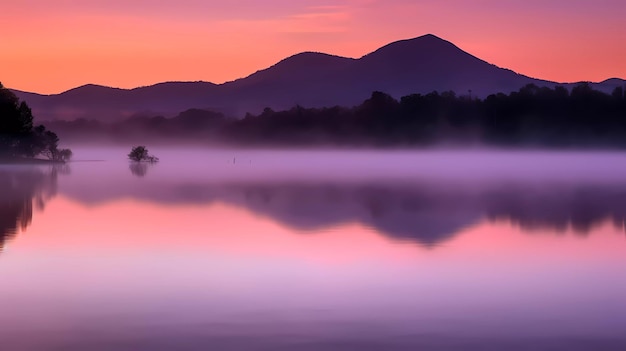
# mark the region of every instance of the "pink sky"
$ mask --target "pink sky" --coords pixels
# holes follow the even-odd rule
[[[626,3],[622,0],[558,0],[546,1],[478,0],[474,1],[448,0],[299,0],[234,0],[230,1],[196,0],[131,1],[121,0],[70,0],[53,2],[46,0],[20,0],[3,4],[0,19],[3,34],[0,38],[0,82],[12,88],[43,93],[56,93],[87,83],[129,88],[165,81],[209,81],[219,83],[239,78],[271,65],[284,57],[303,51],[318,51],[357,58],[389,42],[431,33],[453,42],[461,48],[492,63],[530,76],[559,81],[602,80],[612,77],[626,78],[626,27],[622,22],[626,15]]]

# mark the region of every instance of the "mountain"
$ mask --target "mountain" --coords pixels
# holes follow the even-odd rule
[[[277,109],[287,109],[297,104],[308,107],[315,107],[339,105],[350,106],[360,103],[374,91],[383,91],[397,98],[410,94],[452,90],[460,94],[471,94],[482,97],[499,92],[509,93],[531,83],[541,86],[553,87],[559,83],[527,77],[507,69],[498,67],[469,54],[447,41],[430,34],[415,38],[394,42],[358,59],[348,58],[320,53],[306,52],[289,57],[268,68],[234,81],[218,85],[206,82],[170,82],[127,90],[93,85],[87,85],[54,95],[43,95],[19,91],[14,91],[20,98],[27,101],[39,119],[67,119],[86,118],[107,121],[140,114],[172,116],[181,111],[193,108],[217,110],[228,115],[242,116],[247,112],[257,113],[266,107]],[[594,84],[594,88],[610,93],[615,87],[625,85],[626,81],[617,78]]]
[[[168,82],[146,87],[141,87],[129,90],[125,89],[113,88],[89,84],[54,95],[43,95],[13,90],[19,98],[28,102],[37,118],[42,120],[61,119],[71,120],[79,118],[98,119],[104,121],[122,118],[138,114],[171,114],[185,110],[190,106],[198,106],[203,108],[220,110],[224,107],[219,105],[213,106],[202,103],[208,97],[218,94],[219,86],[215,84],[206,82]]]

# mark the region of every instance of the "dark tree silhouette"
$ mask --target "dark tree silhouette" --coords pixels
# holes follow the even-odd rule
[[[55,161],[67,161],[71,156],[71,151],[67,149],[59,150],[58,147],[59,138],[56,134],[48,130],[42,125],[34,127],[32,111],[24,101],[20,101],[12,92],[4,88],[0,82],[0,157],[5,158],[35,157],[41,155]]]
[[[398,100],[382,92],[375,92],[360,105],[352,107],[306,108],[298,105],[288,110],[278,111],[266,108],[259,114],[248,113],[244,119],[229,119],[218,113],[202,110],[188,110],[173,118],[137,116],[110,126],[94,121],[57,122],[53,125],[65,135],[79,135],[84,138],[96,139],[98,135],[107,135],[114,140],[131,142],[139,138],[156,142],[170,140],[248,145],[293,146],[338,145],[361,146],[425,146],[441,143],[464,145],[469,143],[513,147],[593,147],[626,148],[626,98],[623,87],[616,88],[610,95],[592,89],[589,83],[581,83],[570,90],[559,86],[552,88],[529,85],[509,94],[499,93],[480,100],[474,96],[458,95],[450,91],[407,95]]]
[[[128,154],[128,158],[133,161],[138,162],[147,162],[154,163],[159,161],[158,157],[153,156],[148,153],[148,149],[144,146],[136,146],[132,148],[130,153]]]

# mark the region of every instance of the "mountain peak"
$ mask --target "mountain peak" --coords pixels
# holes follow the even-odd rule
[[[613,84],[622,84],[626,83],[626,80],[620,78],[614,77],[613,77],[600,82],[600,84],[606,84],[604,83]]]
[[[396,41],[388,44],[362,57],[361,59],[366,59],[374,57],[384,60],[391,58],[397,59],[402,57],[413,58],[420,57],[426,55],[434,56],[447,55],[452,55],[456,53],[461,53],[469,55],[450,42],[440,38],[432,34],[427,34],[418,37]]]
[[[117,88],[94,84],[87,84],[70,89],[58,95],[70,96],[87,95],[97,95],[102,93],[109,94],[112,92],[118,92],[124,90],[124,89]]]
[[[276,79],[281,80],[301,79],[305,80],[318,79],[330,71],[335,71],[344,68],[355,60],[354,59],[318,52],[307,52],[302,52],[288,57],[280,61],[271,67],[258,71],[247,77],[226,84],[231,85],[245,86],[260,84],[267,81]]]
[[[419,40],[426,41],[424,40],[437,41],[449,43],[448,41],[437,36],[433,34],[429,33],[427,34],[409,39],[405,39],[409,41],[414,40]]]
[[[282,60],[273,66],[295,65],[297,66],[306,65],[322,65],[331,64],[335,62],[350,60],[352,60],[344,57],[318,52],[306,51],[308,52],[303,52],[293,55]]]

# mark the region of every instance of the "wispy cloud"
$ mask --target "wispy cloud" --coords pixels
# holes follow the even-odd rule
[[[346,31],[352,18],[351,8],[346,5],[317,5],[302,8],[289,14],[280,16],[256,19],[231,19],[220,21],[220,25],[224,26],[251,29],[276,33],[333,33]]]

